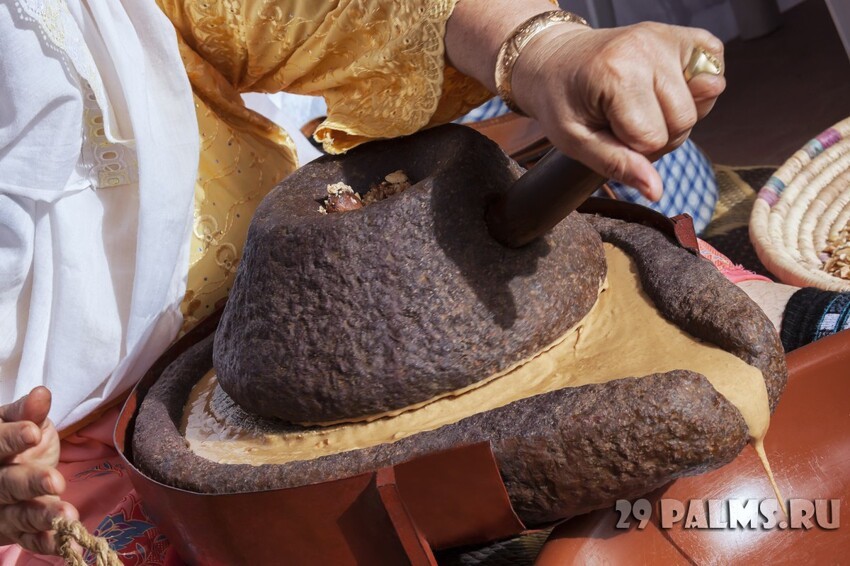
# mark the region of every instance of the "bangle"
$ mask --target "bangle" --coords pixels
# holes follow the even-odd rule
[[[514,66],[523,48],[538,34],[552,25],[560,23],[576,23],[587,25],[586,19],[569,12],[557,10],[537,14],[524,22],[516,28],[502,44],[497,57],[495,73],[495,82],[498,94],[508,107],[512,111],[523,116],[527,116],[516,104],[512,95],[511,81]]]

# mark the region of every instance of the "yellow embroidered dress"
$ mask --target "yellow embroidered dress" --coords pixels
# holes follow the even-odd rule
[[[278,126],[243,105],[240,93],[285,91],[325,97],[329,115],[315,134],[329,153],[339,153],[371,139],[406,135],[433,124],[448,122],[492,96],[482,86],[444,63],[444,28],[455,0],[348,0],[332,1],[260,0],[226,1],[204,0],[158,0],[175,27],[181,52],[194,92],[201,143],[187,293],[182,305],[185,332],[215,310],[230,290],[252,215],[261,198],[278,182],[297,167],[294,143]]]

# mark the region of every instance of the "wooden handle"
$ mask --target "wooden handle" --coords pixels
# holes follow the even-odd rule
[[[539,162],[516,181],[489,206],[486,215],[486,220],[491,236],[507,247],[518,248],[530,243],[550,230],[574,210],[605,182],[605,178],[580,163],[553,148]]]

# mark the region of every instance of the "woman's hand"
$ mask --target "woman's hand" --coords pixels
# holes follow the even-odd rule
[[[594,30],[577,23],[557,23],[539,33],[522,49],[513,69],[511,84],[514,101],[523,111],[538,120],[544,132],[561,151],[583,162],[602,175],[635,187],[650,199],[657,200],[662,192],[661,178],[650,162],[684,142],[696,122],[708,113],[725,87],[724,77],[702,74],[687,82],[683,74],[694,48],[701,47],[723,62],[723,44],[707,31],[653,23],[643,23],[626,27]],[[553,9],[548,0],[465,0],[458,3],[447,27],[446,46],[450,61],[461,71],[476,78],[495,93],[494,71],[499,47],[519,24],[535,14]]]
[[[56,549],[51,528],[53,518],[60,517],[75,520],[78,516],[77,510],[70,504],[59,499],[65,488],[65,480],[56,468],[59,458],[60,443],[58,434],[53,424],[47,417],[51,401],[51,394],[45,387],[37,387],[29,394],[13,403],[0,407],[0,544],[19,544],[25,548],[43,554],[56,554]]]
[[[554,26],[544,31],[524,49],[515,66],[512,83],[516,103],[530,115],[536,118],[554,145],[605,176],[635,187],[653,201],[661,197],[662,181],[650,162],[682,144],[697,121],[708,113],[725,87],[723,76],[701,74],[686,82],[683,72],[695,47],[701,47],[723,61],[723,45],[717,38],[703,30],[652,23],[643,23],[628,27],[594,30],[587,28],[560,29]]]

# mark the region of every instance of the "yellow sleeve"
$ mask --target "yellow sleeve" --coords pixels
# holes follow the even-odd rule
[[[371,139],[406,135],[430,125],[449,121],[488,99],[492,95],[476,81],[446,65],[444,45],[446,22],[457,0],[306,0],[236,0],[225,2],[202,0],[160,0],[161,6],[174,24],[194,91],[230,123],[248,129],[274,143],[283,143],[285,137],[270,123],[242,106],[240,92],[287,92],[323,96],[328,104],[328,117],[315,134],[328,152],[339,153]]]
[[[274,185],[297,167],[295,147],[288,135],[275,124],[244,106],[240,93],[285,91],[325,96],[330,115],[318,132],[327,150],[338,153],[370,139],[406,135],[432,124],[450,121],[491,96],[483,87],[445,64],[443,41],[446,22],[457,0],[157,0],[175,27],[181,55],[195,95],[196,111],[202,146],[195,195],[194,221],[186,295],[182,304],[185,332],[217,310],[232,286],[250,221],[258,204]]]

